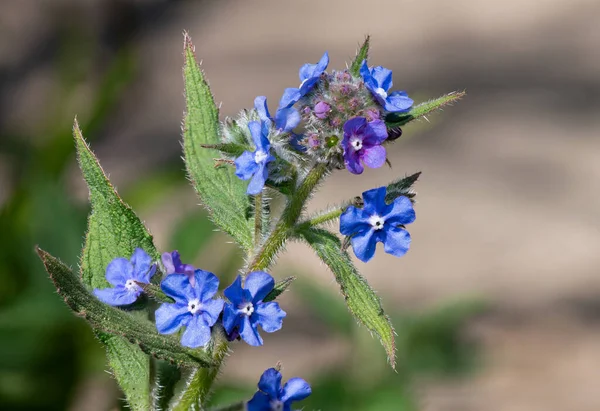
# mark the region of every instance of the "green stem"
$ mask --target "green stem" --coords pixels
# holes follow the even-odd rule
[[[262,197],[262,193],[258,193],[260,194],[255,195],[255,211],[254,209],[255,227],[254,240],[255,248],[258,248],[261,242],[262,236],[262,222],[263,210]]]
[[[211,391],[214,382],[224,361],[229,346],[224,329],[220,325],[213,327],[213,336],[212,345],[208,350],[213,360],[214,366],[207,368],[198,368],[194,370],[185,389],[178,402],[172,409],[172,411],[186,411],[196,409],[200,404],[200,409],[204,409],[204,405]]]
[[[342,206],[344,207],[339,207],[329,211],[323,213],[316,216],[308,220],[302,222],[297,226],[300,228],[308,228],[316,226],[336,219],[340,217],[343,212],[346,208],[346,206]]]
[[[267,239],[250,264],[248,270],[249,272],[266,269],[271,263],[274,257],[283,245],[300,216],[306,202],[315,188],[326,173],[327,169],[327,165],[319,162],[308,174],[302,182],[294,194],[289,200],[279,220]]]

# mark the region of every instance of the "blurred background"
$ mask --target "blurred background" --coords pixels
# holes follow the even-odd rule
[[[36,243],[76,268],[88,213],[87,190],[77,168],[70,131],[75,114],[111,180],[152,231],[160,250],[179,249],[184,259],[226,278],[234,276],[242,258],[224,235],[214,232],[185,178],[180,154],[180,126],[184,105],[181,73],[182,29],[190,32],[224,117],[252,105],[255,95],[267,95],[274,107],[285,87],[296,86],[298,68],[330,51],[330,68],[344,68],[367,33],[372,36],[370,63],[394,69],[395,88],[407,91],[417,102],[464,88],[469,95],[455,106],[406,127],[402,139],[388,150],[393,167],[369,170],[359,177],[338,171],[310,204],[313,210],[356,195],[373,186],[419,170],[417,221],[409,227],[413,238],[412,250],[400,260],[380,252],[370,264],[356,264],[381,296],[398,332],[398,373],[389,370],[379,343],[352,321],[329,271],[301,244],[292,244],[273,273],[278,278],[294,274],[300,278],[280,302],[289,314],[282,332],[266,336],[262,351],[237,343],[213,401],[215,405],[250,397],[263,370],[282,360],[284,379],[300,375],[312,383],[314,396],[302,403],[305,410],[545,411],[550,410],[591,411],[600,409],[597,383],[600,378],[600,80],[600,3],[596,0],[479,1],[469,0],[327,1],[1,0],[0,7],[0,409],[103,410],[118,408],[121,395],[107,371],[102,349],[82,321],[73,317],[54,291],[32,249]]]

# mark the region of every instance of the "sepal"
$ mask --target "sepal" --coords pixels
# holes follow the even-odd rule
[[[269,302],[274,300],[282,294],[291,284],[297,278],[294,276],[290,276],[276,283],[273,289],[267,295],[263,300],[263,302]]]
[[[392,202],[397,198],[401,196],[408,197],[413,203],[415,202],[414,197],[416,196],[416,192],[411,188],[417,181],[421,174],[421,171],[413,174],[397,180],[387,185],[386,191],[386,195],[385,199],[388,204]]]
[[[362,45],[357,52],[356,56],[351,65],[349,69],[350,73],[355,77],[360,77],[360,68],[363,61],[368,59],[368,54],[370,43],[370,36],[367,35]]]
[[[461,91],[457,91],[445,95],[438,98],[424,102],[412,107],[408,113],[390,113],[384,118],[388,129],[394,129],[402,126],[414,120],[425,116],[428,114],[441,109],[445,106],[450,105],[465,96],[467,92]]]

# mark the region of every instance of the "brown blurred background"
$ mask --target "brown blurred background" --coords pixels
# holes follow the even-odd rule
[[[417,221],[409,228],[413,238],[412,250],[400,260],[380,252],[370,264],[356,264],[381,296],[388,312],[429,313],[457,302],[478,301],[487,307],[452,329],[452,344],[468,344],[477,359],[469,371],[443,376],[418,373],[405,381],[417,410],[545,411],[550,410],[591,411],[600,409],[600,211],[600,4],[597,0],[477,1],[325,1],[1,0],[0,5],[0,175],[1,241],[0,340],[0,397],[5,396],[7,409],[49,408],[48,403],[19,403],[34,385],[48,386],[38,373],[65,367],[60,356],[29,375],[22,372],[48,358],[42,348],[38,357],[26,357],[44,337],[31,331],[43,329],[60,341],[72,341],[63,349],[82,358],[64,375],[42,374],[55,384],[56,408],[103,410],[114,405],[115,387],[103,371],[101,351],[82,325],[70,317],[51,290],[30,251],[35,242],[75,265],[84,228],[87,192],[76,167],[69,132],[75,114],[112,181],[148,224],[160,249],[184,248],[196,265],[206,269],[235,271],[239,257],[224,235],[211,236],[192,190],[185,182],[180,154],[180,125],[184,107],[181,72],[182,30],[189,30],[224,117],[251,105],[255,95],[266,95],[274,108],[284,88],[296,85],[299,66],[317,61],[325,49],[331,54],[330,68],[344,68],[366,34],[372,35],[370,63],[394,69],[395,88],[407,91],[417,102],[456,90],[467,90],[465,100],[404,129],[403,139],[388,151],[393,167],[369,170],[359,177],[340,171],[330,178],[310,206],[319,209],[407,173],[423,171],[418,187]],[[265,349],[256,351],[240,345],[229,361],[222,380],[252,386],[262,371],[282,359],[286,375],[331,381],[327,373],[352,363],[386,381],[393,372],[369,364],[383,353],[364,331],[351,326],[350,336],[332,331],[325,314],[332,301],[340,301],[333,278],[304,245],[292,244],[275,271],[276,277],[295,272],[304,279],[303,291],[287,293],[282,303],[291,314],[282,333],[267,336]],[[363,406],[355,409],[406,409],[391,404]],[[321,300],[310,300],[323,289],[332,291]],[[358,356],[354,347],[363,343],[371,347]],[[405,330],[402,321],[396,324],[400,340]],[[182,235],[182,221],[194,221]],[[41,320],[46,310],[57,314]]]

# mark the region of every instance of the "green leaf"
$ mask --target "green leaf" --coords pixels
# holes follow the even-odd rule
[[[348,307],[356,319],[377,335],[387,354],[390,365],[395,369],[395,347],[394,330],[389,319],[383,310],[380,299],[354,266],[346,252],[342,251],[340,240],[332,233],[323,229],[307,228],[297,232],[315,251],[320,258],[331,270],[340,286]]]
[[[74,135],[80,168],[89,188],[92,211],[88,220],[88,230],[81,259],[81,277],[83,284],[78,284],[85,291],[84,284],[91,288],[105,288],[110,286],[105,277],[105,268],[114,258],[131,256],[137,247],[142,248],[156,260],[159,255],[153,244],[152,237],[130,207],[122,201],[104,173],[98,161],[85,141],[76,120],[74,126]],[[99,338],[106,345],[108,361],[120,386],[125,394],[131,409],[148,410],[151,405],[150,378],[150,358],[144,354],[141,348],[129,342],[120,336],[98,333]],[[109,325],[101,322],[99,318],[95,326],[101,330],[126,336],[131,340],[134,334],[126,329],[111,330]],[[80,302],[87,304],[80,307],[87,312],[86,305],[92,304],[96,309],[94,315],[102,312],[103,304],[89,295]],[[122,312],[124,318],[132,325],[136,323],[132,316]]]
[[[414,202],[414,198],[416,194],[411,188],[421,175],[421,171],[413,174],[397,180],[387,185],[385,201],[388,203],[391,203],[397,198],[401,196],[406,196]]]
[[[276,283],[273,289],[263,300],[263,302],[268,302],[274,300],[286,290],[297,277],[291,276]]]
[[[370,36],[367,36],[364,41],[362,45],[358,51],[355,58],[350,67],[350,73],[355,77],[360,77],[360,67],[362,64],[362,62],[368,58],[368,54],[370,42]]]
[[[116,349],[117,356],[110,360],[120,364],[119,369],[115,368],[115,374],[120,373],[127,375],[130,367],[138,368],[135,361],[127,362],[128,357],[122,354],[130,347],[139,347],[142,351],[155,357],[161,359],[184,366],[205,367],[212,365],[212,359],[203,351],[183,347],[176,336],[158,334],[155,327],[150,321],[136,318],[124,311],[110,306],[101,302],[89,292],[69,267],[43,250],[37,248],[36,250],[59,294],[76,314],[86,319],[94,329],[100,331],[99,336],[102,342]],[[127,354],[136,355],[138,351],[132,351]],[[147,378],[144,382],[145,387],[149,386]],[[127,346],[121,344],[116,340],[126,342]],[[130,380],[124,382],[130,385]]]
[[[460,92],[453,92],[432,100],[413,106],[411,110],[407,113],[391,113],[386,116],[385,120],[387,127],[392,129],[395,128],[400,127],[416,119],[423,117],[432,112],[440,109],[457,101],[467,94],[461,90]]]
[[[221,143],[220,138],[218,111],[203,72],[196,61],[190,37],[186,33],[184,47],[185,64],[183,70],[185,84],[187,113],[184,120],[184,138],[183,145],[186,165],[189,176],[204,206],[210,213],[210,217],[215,224],[230,235],[246,250],[251,250],[253,246],[253,231],[254,223],[249,211],[251,209],[249,199],[246,193],[247,183],[236,177],[232,167],[214,167],[214,159],[220,156],[219,151],[202,147],[202,145]]]

